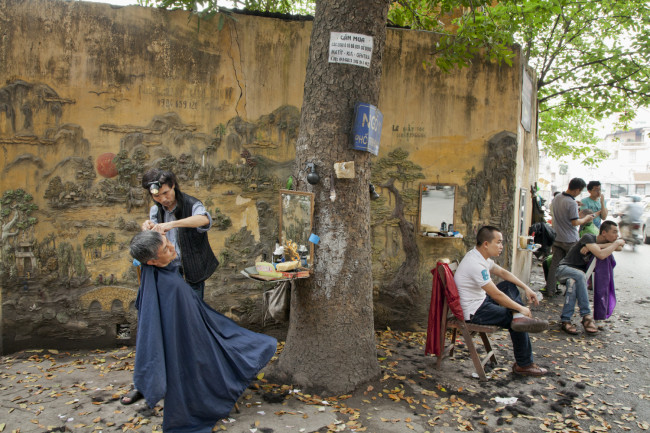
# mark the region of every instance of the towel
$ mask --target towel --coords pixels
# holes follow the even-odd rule
[[[605,259],[597,261],[594,271],[595,280],[594,287],[594,320],[604,320],[610,317],[614,310],[616,303],[616,298],[614,280],[614,269],[616,262],[613,255],[611,255]]]

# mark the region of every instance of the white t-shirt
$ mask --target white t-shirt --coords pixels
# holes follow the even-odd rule
[[[478,250],[474,248],[466,254],[460,263],[455,273],[454,278],[460,299],[460,303],[463,310],[465,320],[470,320],[470,315],[474,314],[481,305],[487,296],[482,287],[491,282],[490,271],[495,265],[492,259],[485,259]]]

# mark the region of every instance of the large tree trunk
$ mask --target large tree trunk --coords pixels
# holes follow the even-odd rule
[[[315,247],[315,265],[313,277],[299,282],[292,294],[290,323],[285,346],[274,372],[285,380],[316,392],[345,393],[379,374],[374,335],[371,262],[369,181],[370,177],[370,153],[350,149],[351,131],[355,102],[363,102],[378,105],[383,51],[385,43],[388,0],[330,0],[317,2],[307,70],[299,136],[296,147],[297,190],[315,192],[314,232],[322,239]],[[374,37],[371,68],[328,62],[330,32],[350,32]],[[334,179],[333,163],[342,161],[355,161],[355,179]],[[306,163],[314,163],[322,181],[313,186],[306,182]],[[336,200],[329,200],[332,186],[336,192]]]

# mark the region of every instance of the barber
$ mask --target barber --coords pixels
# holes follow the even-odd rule
[[[199,296],[202,300],[204,295],[205,282],[214,272],[219,264],[210,246],[207,234],[212,225],[212,218],[201,201],[194,197],[181,192],[175,174],[169,171],[154,168],[145,173],[142,180],[142,187],[148,190],[155,203],[150,209],[149,218],[142,225],[142,230],[154,230],[166,236],[176,249],[178,257],[174,260],[174,264],[180,264],[179,271],[185,280]]]
[[[146,189],[155,203],[150,209],[149,219],[143,222],[142,231],[152,230],[165,235],[166,243],[161,247],[164,251],[159,252],[166,257],[174,255],[173,260],[162,263],[149,263],[157,266],[174,269],[176,267],[183,278],[202,300],[204,296],[205,281],[215,272],[218,262],[209,244],[207,232],[212,225],[212,219],[202,203],[197,198],[181,192],[174,172],[154,168],[144,173],[141,186]],[[122,405],[130,405],[143,398],[143,394],[135,386],[120,399]]]

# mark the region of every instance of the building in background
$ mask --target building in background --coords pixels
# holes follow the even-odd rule
[[[626,131],[618,131],[605,137],[603,145],[610,153],[610,157],[602,163],[599,172],[604,180],[601,180],[609,192],[608,197],[613,198],[619,198],[626,195],[650,195],[650,126],[645,126]]]
[[[578,161],[571,161],[567,163],[557,161],[543,154],[540,155],[539,179],[538,183],[541,189],[541,196],[545,199],[550,199],[555,191],[564,191],[572,177],[582,177],[587,183],[591,180],[599,180],[602,184],[602,190],[608,200],[612,200],[614,208],[621,198],[629,195],[650,196],[650,126],[646,124],[626,131],[618,131],[606,135],[598,147],[609,151],[610,157],[596,166],[584,166]],[[582,196],[587,196],[586,189]]]

